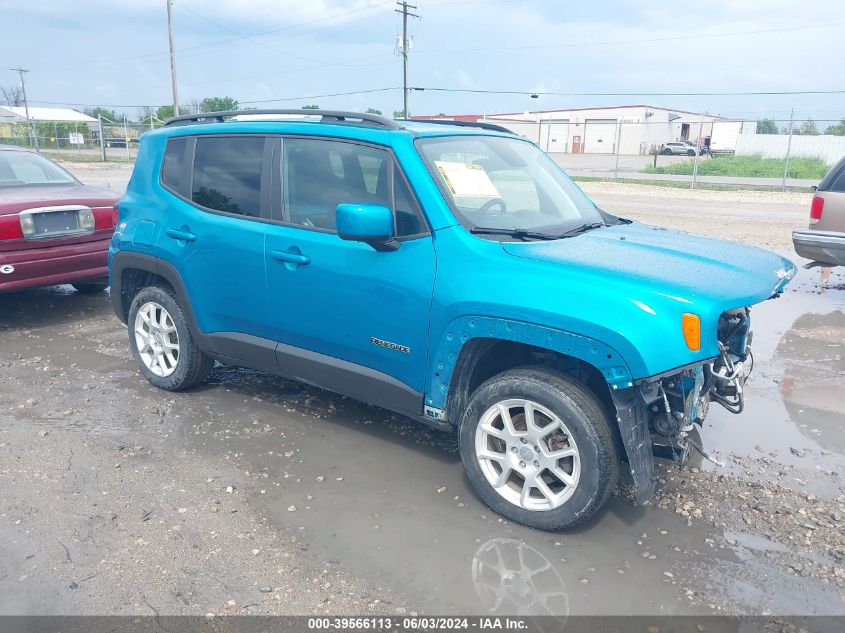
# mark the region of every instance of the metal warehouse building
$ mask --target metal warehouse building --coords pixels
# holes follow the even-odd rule
[[[648,154],[666,142],[684,140],[696,142],[715,151],[734,151],[738,134],[756,133],[756,122],[744,121],[706,114],[638,104],[592,108],[580,108],[483,115],[413,116],[414,119],[439,119],[465,121],[488,121],[498,123],[518,134],[527,137],[549,152],[584,154]]]

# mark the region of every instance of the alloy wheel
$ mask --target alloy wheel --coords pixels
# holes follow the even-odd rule
[[[135,341],[140,358],[148,370],[156,376],[167,377],[175,371],[178,363],[180,350],[178,333],[172,317],[163,306],[151,301],[143,304],[136,315],[134,326]]]
[[[550,410],[536,402],[523,399],[508,399],[491,406],[481,417],[475,433],[475,451],[479,466],[486,480],[497,493],[511,503],[526,510],[545,511],[560,507],[571,497],[577,487],[580,475],[580,454],[573,436],[562,420]]]

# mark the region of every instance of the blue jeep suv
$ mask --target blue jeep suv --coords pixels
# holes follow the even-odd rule
[[[655,446],[682,462],[696,442],[688,435],[714,401],[739,414],[743,406],[743,387],[751,367],[749,306],[780,294],[795,272],[790,261],[760,249],[639,224],[600,210],[542,150],[503,128],[483,123],[393,121],[369,114],[278,110],[216,113],[179,117],[144,135],[110,249],[111,294],[115,312],[128,327],[130,348],[145,378],[161,389],[184,390],[204,379],[216,362],[271,372],[349,396],[457,434],[466,475],[481,498],[500,514],[535,528],[560,529],[583,523],[604,504],[616,485],[622,462],[632,478],[637,503],[653,495]]]

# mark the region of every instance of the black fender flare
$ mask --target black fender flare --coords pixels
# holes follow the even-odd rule
[[[128,307],[133,297],[126,296],[126,290],[123,286],[123,273],[127,270],[138,270],[145,271],[165,279],[173,289],[181,308],[187,319],[192,334],[196,337],[201,337],[202,333],[198,326],[188,294],[181,276],[177,269],[170,263],[160,258],[148,254],[129,251],[121,251],[113,254],[111,262],[110,277],[112,308],[119,319],[126,325],[128,317]]]

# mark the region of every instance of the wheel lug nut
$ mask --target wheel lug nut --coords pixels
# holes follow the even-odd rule
[[[524,467],[523,468],[527,465],[526,464],[524,461],[520,461],[519,463],[520,467]]]
[[[535,460],[533,463],[534,467],[538,467],[540,466],[539,462]]]
[[[521,441],[522,444],[527,444],[527,440],[524,438],[522,438]]]
[[[539,453],[539,449],[540,450],[538,446],[534,446],[534,451]]]
[[[516,446],[514,446],[511,448],[511,452],[516,453],[518,452],[518,450]]]

